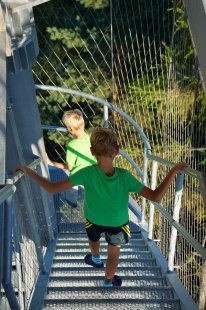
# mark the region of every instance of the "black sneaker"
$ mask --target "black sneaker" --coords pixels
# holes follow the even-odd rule
[[[115,275],[114,276],[112,281],[113,287],[121,287],[122,283],[122,280],[119,276]]]
[[[96,268],[103,268],[104,266],[103,261],[101,264],[97,264],[94,262],[93,262],[92,258],[92,254],[87,254],[84,258],[85,263],[92,266]]]

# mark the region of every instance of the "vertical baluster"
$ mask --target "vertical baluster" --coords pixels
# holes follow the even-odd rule
[[[144,185],[147,186],[147,172],[148,162],[147,153],[147,149],[145,146],[144,151],[144,155],[143,170],[143,180],[142,180]],[[144,198],[142,198],[142,215],[141,222],[145,222],[145,218],[146,204],[146,199]]]
[[[181,205],[181,201],[183,189],[184,173],[179,173],[177,177],[176,183],[175,196],[174,206],[173,213],[173,220],[176,220],[174,221],[179,222],[179,216]],[[176,248],[177,233],[177,229],[176,228],[172,226],[171,231],[170,244],[169,248],[168,263],[168,271],[171,272],[174,270],[174,260]]]
[[[149,202],[150,207],[149,212],[149,222],[148,235],[148,239],[151,240],[153,239],[153,235],[154,217],[154,205],[152,201]],[[152,164],[151,185],[151,189],[155,189],[156,188],[157,178],[157,171],[158,165],[156,161],[153,161]]]

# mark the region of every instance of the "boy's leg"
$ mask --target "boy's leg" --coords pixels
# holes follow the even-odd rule
[[[99,240],[101,236],[102,228],[99,226],[92,223],[86,219],[86,224],[85,224],[88,237],[89,244],[91,251],[91,255],[90,253],[86,255],[84,259],[86,264],[91,265],[94,267],[99,268],[103,268],[104,266],[104,265],[100,257],[100,242]]]
[[[128,243],[130,236],[130,231],[128,223],[125,224],[119,227],[108,227],[108,229],[105,234],[106,240],[108,243],[108,256],[106,264],[105,277],[105,281],[103,282],[103,286],[121,286],[122,282],[121,278],[119,276],[115,275],[116,270],[117,270],[119,255],[121,247],[121,245]]]
[[[92,255],[97,256],[101,255],[100,254],[100,242],[99,240],[95,242],[94,242],[89,239],[88,238],[90,248]]]
[[[113,278],[117,269],[119,256],[121,246],[115,246],[108,244],[108,256],[106,264],[105,275],[105,279],[108,280],[112,281]]]

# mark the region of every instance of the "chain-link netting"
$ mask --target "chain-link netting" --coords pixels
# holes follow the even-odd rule
[[[38,60],[34,68],[34,77],[37,84],[61,86],[85,92],[107,100],[123,110],[139,124],[148,138],[152,147],[152,153],[173,162],[186,161],[195,169],[205,172],[206,137],[205,98],[199,78],[199,70],[191,40],[183,6],[180,0],[170,0],[162,1],[144,0],[80,1],[72,1],[64,2],[56,0],[39,7],[34,11],[40,49]],[[77,108],[82,111],[86,122],[86,129],[104,124],[104,112],[102,107],[96,103],[84,98],[52,91],[37,91],[42,123],[47,125],[62,126],[61,119],[64,111]],[[180,222],[201,244],[205,245],[205,211],[198,180],[186,176],[180,218]],[[187,242],[179,237],[176,249],[175,264],[180,277],[190,293],[198,301],[204,265],[198,255]],[[120,114],[109,111],[109,124],[117,133],[121,147],[142,169],[144,156],[143,142],[132,126]],[[57,161],[65,161],[65,146],[71,138],[68,133],[44,130],[46,148],[50,157]],[[163,253],[167,256],[170,233],[170,226],[157,211],[155,218],[155,236]],[[175,187],[173,185],[161,204],[172,214],[174,202]],[[158,172],[158,182],[162,180],[168,170],[160,165]],[[124,158],[118,156],[116,163],[131,170]],[[148,182],[150,175],[150,162],[149,164]]]
[[[49,242],[49,235],[47,223],[41,201],[42,197],[35,196],[32,192],[29,184],[25,177],[15,184],[16,188],[16,192],[13,196],[11,205],[6,204],[4,214],[9,207],[10,209],[10,215],[5,215],[5,221],[6,231],[11,230],[11,239],[5,239],[7,243],[4,247],[3,257],[4,268],[3,272],[8,276],[3,275],[4,283],[8,288],[8,292],[3,291],[4,285],[3,285],[0,303],[0,308],[6,310],[16,306],[8,303],[7,294],[10,294],[10,301],[15,297],[11,295],[12,289],[16,296],[20,309],[28,309],[35,286],[39,271],[44,272],[44,265],[43,258]],[[12,264],[10,267],[9,262],[10,258],[7,254],[11,252],[12,256]],[[11,269],[11,280],[9,274]],[[9,261],[5,262],[5,257]]]

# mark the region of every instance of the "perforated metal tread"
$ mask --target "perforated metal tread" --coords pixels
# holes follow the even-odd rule
[[[88,240],[86,232],[84,230],[84,233],[73,233],[67,232],[59,234],[58,238],[57,243],[60,241],[65,240],[63,241],[68,240],[66,241],[72,240],[76,242],[80,241],[78,240],[82,241],[82,240],[87,242]],[[140,231],[136,232],[132,232],[131,235],[131,239],[129,240],[142,239],[142,236]],[[104,239],[101,240],[104,242]]]
[[[75,216],[75,210],[73,210],[72,219],[69,223],[59,223],[59,232],[62,233],[74,233],[76,234],[81,233],[85,233],[85,223],[83,218],[81,222],[81,218],[78,217],[82,215],[78,214],[78,211],[80,210],[76,209],[77,212]],[[140,231],[140,229],[138,225],[131,221],[130,222],[129,224],[131,233],[139,233]]]
[[[66,261],[64,260],[60,260],[56,261],[56,259],[53,263],[52,271],[56,271],[65,268],[65,271],[66,272],[67,271],[66,269],[68,269],[74,267],[85,267],[85,263],[83,259],[71,259]],[[156,262],[155,259],[149,258],[140,259],[142,258],[130,259],[132,258],[128,259],[127,260],[127,267],[137,267],[152,266],[156,266]],[[119,261],[118,266],[121,267],[125,266],[125,260],[123,259],[119,259]],[[106,263],[106,260],[103,260],[104,263]]]
[[[89,246],[76,244],[71,244],[67,245],[57,245],[55,253],[57,254],[62,251],[63,252],[67,253],[73,252],[77,252],[81,251],[82,253],[82,250],[87,251],[89,250]],[[138,242],[135,244],[130,244],[126,245],[122,248],[120,249],[121,253],[133,251],[138,251],[139,249],[144,251],[148,249],[148,246],[142,243],[138,243]],[[107,252],[107,246],[105,245],[101,245],[101,253],[103,253]]]
[[[181,310],[180,304],[178,300],[169,301],[167,300],[158,300],[160,301],[154,300],[133,300],[127,299],[121,300],[117,300],[111,299],[108,295],[108,300],[80,300],[81,301],[61,300],[58,301],[54,300],[45,300],[45,309],[56,309],[60,310],[64,309],[75,310],[128,310],[169,310],[167,309],[174,310]]]
[[[73,276],[69,277],[68,275],[66,282],[65,280],[59,280],[59,278],[53,277],[55,278],[50,277],[50,281],[48,284],[48,288],[55,288],[59,289],[71,287],[77,287],[81,286],[90,287],[98,287],[101,285],[104,278],[104,275],[100,276],[102,277],[96,276],[89,276],[85,278],[82,278],[78,276]],[[167,288],[167,282],[165,278],[160,276],[159,277],[151,276],[145,277],[141,276],[137,277],[131,276],[122,276],[123,286],[132,287],[141,287],[166,286]]]
[[[117,309],[132,309],[145,310],[150,309],[161,310],[168,309],[181,310],[179,300],[175,299],[172,288],[168,286],[165,278],[163,277],[160,269],[144,241],[142,240],[141,235],[138,233],[133,236],[131,243],[121,249],[117,274],[121,276],[123,283],[121,288],[110,288],[109,293],[102,288],[102,284],[104,277],[104,269],[96,269],[91,266],[85,265],[84,261],[84,257],[89,251],[88,243],[86,235],[82,236],[81,234],[61,235],[58,240],[47,289],[47,295],[45,299],[45,305],[44,309],[61,309],[90,310],[94,309],[98,310]],[[101,246],[101,257],[105,263],[107,252],[105,240]]]
[[[66,244],[64,245],[72,244],[79,245],[77,244],[84,245],[88,245],[88,240],[84,238],[83,238],[76,240],[76,238],[69,239],[65,238],[61,239],[58,239],[57,244],[57,245]],[[130,240],[129,245],[139,243],[143,243],[145,244],[144,240],[139,236],[137,237],[139,238],[131,239]],[[102,239],[101,242],[101,246],[107,245],[107,242]]]
[[[82,250],[89,249],[88,245],[76,243],[77,244],[71,243],[73,244],[65,245],[61,244],[56,246],[56,253],[63,251],[68,252],[76,250],[78,246],[78,250]],[[140,249],[148,249],[148,246],[143,243],[137,242],[136,243],[124,245],[124,248],[120,250],[122,251],[123,249],[125,250],[132,251]],[[105,244],[101,245],[101,252],[103,252],[107,251],[107,245]]]
[[[161,272],[160,268],[156,267],[151,267],[147,266],[149,267],[135,267],[137,268],[129,267],[118,267],[118,275],[121,276],[130,276],[128,275],[135,276],[160,276]],[[93,268],[89,266],[87,267],[73,267],[70,271],[70,275],[72,274],[73,276],[78,275],[82,277],[86,276],[97,275],[104,275],[104,269],[99,269]],[[53,272],[51,274],[51,278],[57,277],[60,279],[66,279],[67,277],[67,271],[66,274],[64,270],[61,271]]]
[[[81,259],[90,251],[74,251],[76,252],[72,252],[66,253],[68,252],[55,253],[54,261],[56,261],[59,259],[72,259],[77,258]],[[126,260],[128,258],[141,258],[143,257],[152,258],[152,253],[149,251],[145,251],[139,250],[138,252],[128,251],[121,251],[121,258]],[[106,259],[106,252],[104,252],[100,254],[102,259]]]
[[[174,298],[173,290],[169,287],[126,287],[126,286],[115,288],[103,288],[101,286],[97,287],[71,287],[66,289],[64,288],[55,289],[49,288],[48,290],[47,299],[78,299],[108,299],[108,293],[110,294],[109,298],[116,299],[122,299],[126,298],[135,299],[165,299],[170,300]]]

